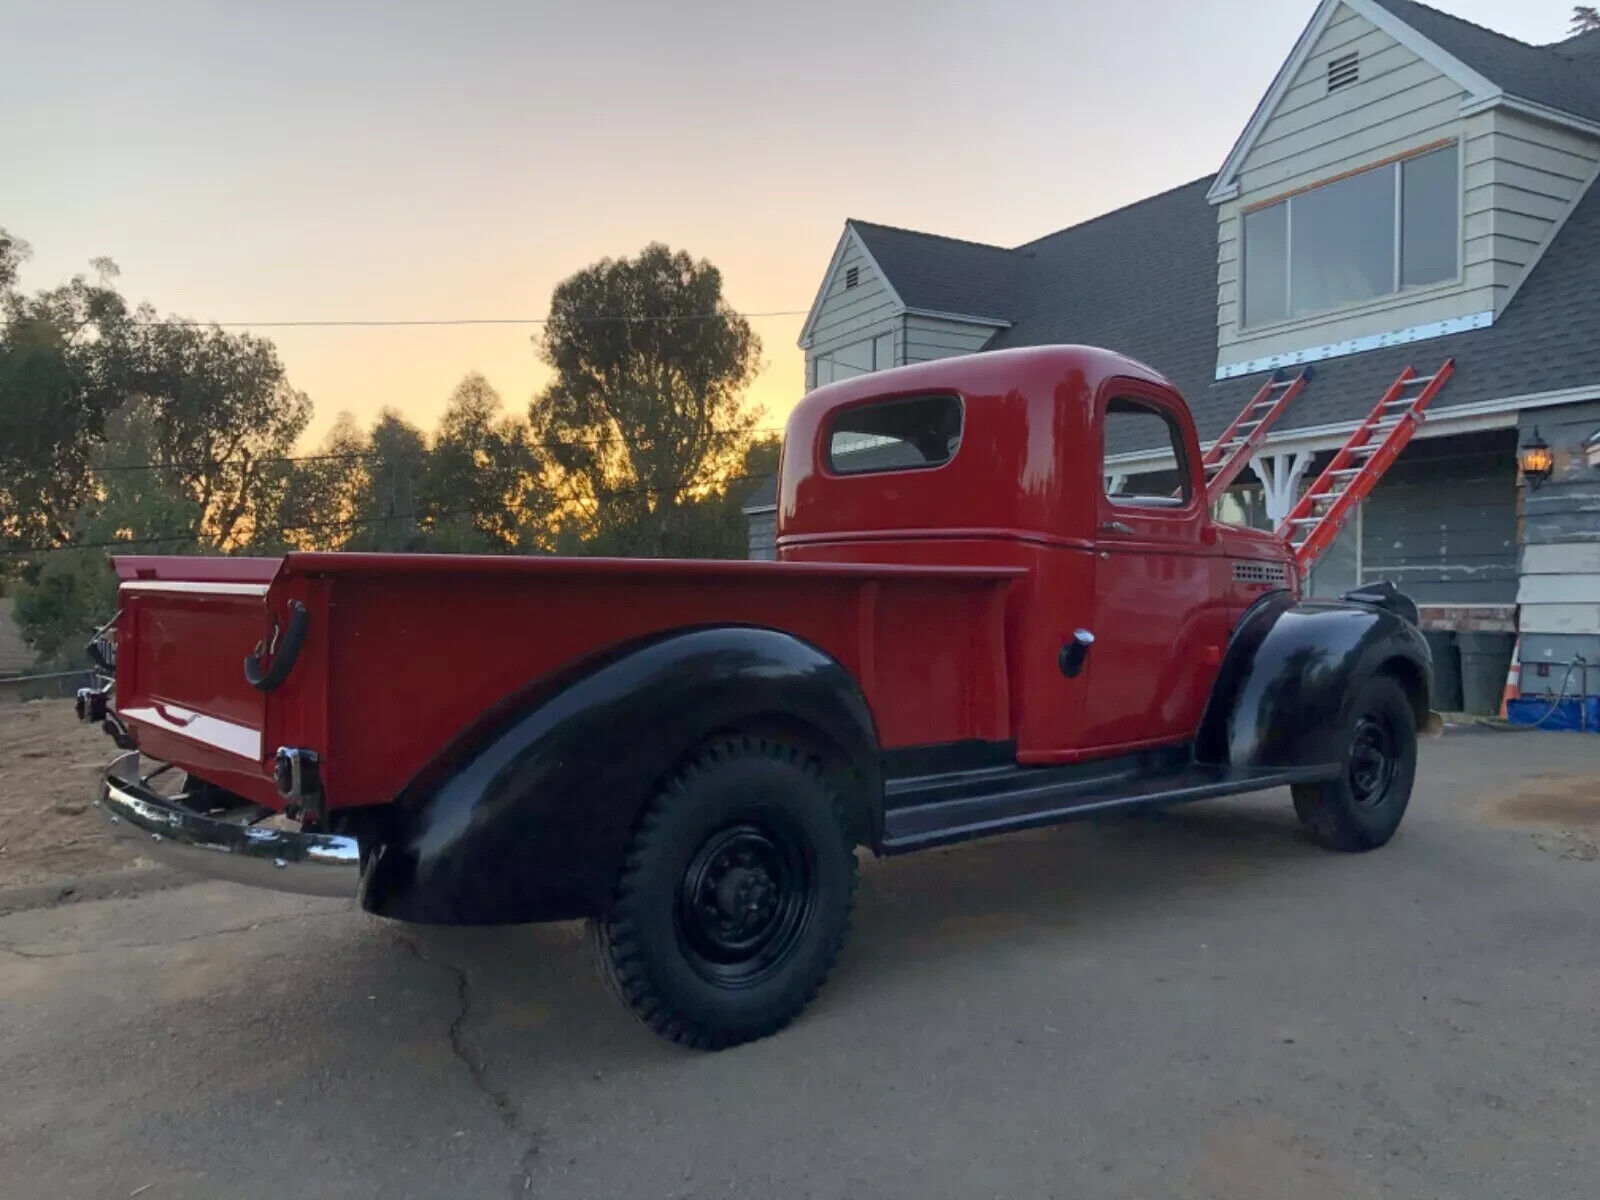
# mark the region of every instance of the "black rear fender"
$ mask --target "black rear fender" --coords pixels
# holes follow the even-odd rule
[[[372,856],[362,883],[362,904],[368,911],[413,922],[481,924],[563,919],[604,913],[641,808],[691,751],[713,735],[738,731],[790,737],[815,753],[857,811],[861,841],[875,841],[882,823],[882,785],[875,725],[856,681],[840,664],[814,646],[781,631],[744,627],[720,627],[679,632],[633,646],[512,699],[454,741],[396,800],[390,837]]]
[[[1395,675],[1411,701],[1419,730],[1428,724],[1432,663],[1424,637],[1405,614],[1405,605],[1357,600],[1295,602],[1287,591],[1262,596],[1242,617],[1232,636],[1197,736],[1196,753],[1201,761],[1247,766],[1306,766],[1342,763],[1344,702],[1355,684],[1381,671]]]

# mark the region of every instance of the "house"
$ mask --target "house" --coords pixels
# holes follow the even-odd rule
[[[799,339],[811,388],[848,375],[959,354],[1038,343],[1081,342],[1111,346],[1158,367],[1193,407],[1203,445],[1214,440],[1276,369],[1313,364],[1314,375],[1221,505],[1228,519],[1274,525],[1406,365],[1426,375],[1451,358],[1456,368],[1420,431],[1314,570],[1311,591],[1333,595],[1366,580],[1392,578],[1420,602],[1426,628],[1459,643],[1468,666],[1498,652],[1500,673],[1520,630],[1524,690],[1537,690],[1577,654],[1600,664],[1600,474],[1583,452],[1600,420],[1600,32],[1533,47],[1408,0],[1322,0],[1217,173],[1014,248],[992,246],[856,220],[847,221]],[[1133,476],[1171,466],[1171,449],[1154,446],[1107,452],[1106,473]],[[772,556],[775,501],[770,484],[747,501],[753,555]],[[1554,471],[1541,488],[1519,476],[1518,448],[1537,437],[1554,448]]]

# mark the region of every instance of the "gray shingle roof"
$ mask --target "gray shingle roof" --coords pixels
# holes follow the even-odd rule
[[[1004,248],[851,219],[848,224],[853,227],[908,308],[1009,320],[1016,306],[1018,275],[1016,257]]]
[[[1569,58],[1582,59],[1600,56],[1600,28],[1573,36],[1558,43],[1549,44],[1546,48],[1552,50]]]
[[[1190,403],[1203,442],[1217,437],[1268,375],[1216,381],[1215,212],[1204,198],[1212,180],[1205,178],[1037,240],[1009,252],[1017,264],[1017,288],[1012,327],[999,331],[988,348],[1070,342],[1103,345],[1144,361],[1171,379]],[[1427,374],[1448,356],[1457,359],[1453,380],[1434,402],[1435,409],[1600,382],[1600,186],[1597,181],[1581,201],[1498,321],[1483,329],[1316,362],[1314,380],[1276,426],[1278,432],[1353,421],[1366,414],[1405,365]],[[956,297],[951,310],[973,312]]]
[[[753,488],[741,506],[741,511],[746,515],[775,507],[776,503],[777,477],[775,473],[764,478]]]
[[[1211,384],[1216,360],[1216,215],[1205,199],[1210,176],[1031,242],[1014,251],[1022,260],[1021,299],[1014,325],[995,336],[991,348],[1053,343],[1080,343],[1104,346],[1144,361],[1171,379],[1188,396]]]
[[[1594,48],[1578,38],[1548,46],[1533,46],[1418,3],[1413,0],[1375,0],[1379,4],[1448,53],[1492,81],[1506,93],[1583,117],[1600,120],[1600,75],[1586,59]]]

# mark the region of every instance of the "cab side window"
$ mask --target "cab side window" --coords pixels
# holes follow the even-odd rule
[[[1147,401],[1130,397],[1115,397],[1108,401],[1102,424],[1103,479],[1107,497],[1113,504],[1143,507],[1182,508],[1190,501],[1191,482],[1181,430],[1176,420],[1164,409]],[[1130,474],[1114,462],[1115,456],[1137,451],[1159,450],[1169,450],[1176,465],[1170,469]]]

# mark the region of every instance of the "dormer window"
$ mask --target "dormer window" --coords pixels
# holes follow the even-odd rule
[[[1243,214],[1243,315],[1246,328],[1366,302],[1405,289],[1448,281],[1458,277],[1460,242],[1458,145],[1454,143],[1348,174],[1249,208]]]

